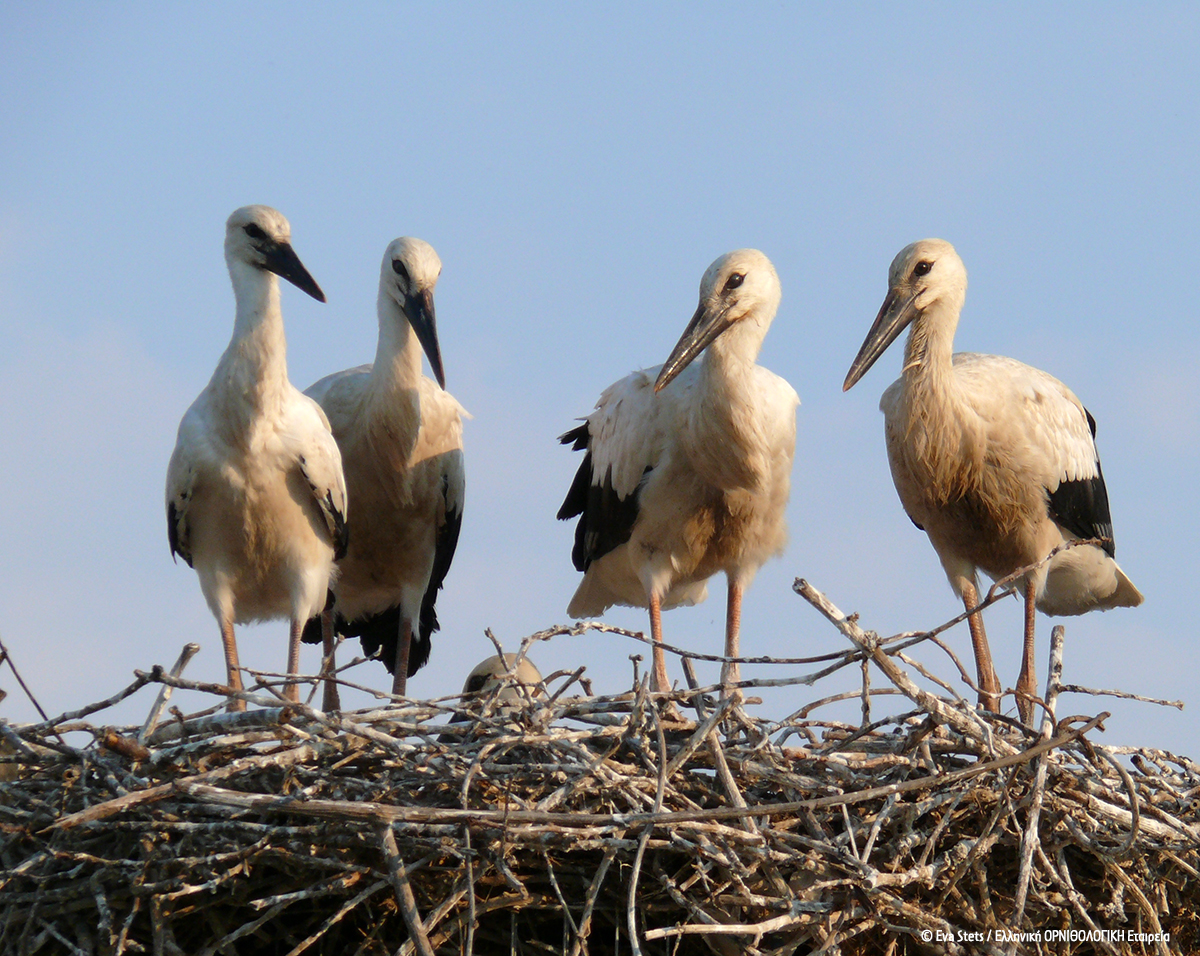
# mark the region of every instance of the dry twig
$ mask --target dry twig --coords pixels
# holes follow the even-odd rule
[[[148,684],[209,693],[218,707],[234,692],[155,669],[110,699],[36,725],[3,728],[18,779],[0,787],[0,946],[7,953],[391,953],[760,954],[1052,953],[1059,956],[1200,951],[1200,765],[1163,751],[1101,748],[1090,739],[1105,715],[1060,719],[1062,640],[1056,640],[1041,735],[923,688],[904,668],[937,675],[914,659],[912,635],[880,640],[806,584],[798,590],[854,644],[822,659],[835,669],[855,663],[883,674],[862,673],[861,722],[809,721],[804,707],[782,724],[759,720],[710,686],[668,695],[567,696],[582,672],[553,676],[538,698],[405,701],[343,715],[280,702],[269,687],[239,695],[260,709],[236,715],[205,712],[152,727],[108,728],[93,721],[108,705]],[[742,681],[740,687],[814,683],[819,677],[788,672],[813,660],[774,664],[770,681]],[[881,689],[911,700],[903,714],[867,720]],[[986,942],[995,931],[1063,933],[1055,942]],[[60,744],[57,735],[68,725],[98,741],[83,749]],[[564,626],[533,634],[522,646],[584,631]],[[696,722],[666,716],[667,700],[696,714]]]

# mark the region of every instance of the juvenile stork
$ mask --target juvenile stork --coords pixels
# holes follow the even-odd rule
[[[1095,421],[1067,386],[1042,371],[1004,357],[951,351],[967,283],[964,265],[949,242],[930,238],[904,247],[890,265],[888,294],[845,380],[844,391],[852,387],[908,325],[902,376],[885,391],[881,400],[890,465],[896,489],[909,518],[927,534],[955,590],[969,612],[979,604],[977,569],[996,580],[1041,561],[1055,548],[1073,540],[1101,539],[1102,543],[1071,547],[1023,576],[1025,615],[1023,662],[1016,689],[1019,714],[1030,722],[1036,691],[1034,658],[1035,607],[1051,615],[1076,615],[1095,609],[1140,605],[1143,597],[1115,562],[1109,503],[1094,439]],[[997,711],[1000,691],[980,614],[969,617],[982,705]]]
[[[234,291],[237,313],[232,337],[210,381],[183,417],[167,472],[166,503],[169,544],[198,573],[203,594],[220,627],[230,688],[242,690],[234,624],[285,617],[291,620],[287,673],[297,673],[302,627],[324,604],[335,557],[346,549],[346,493],[339,452],[321,407],[290,385],[286,368],[286,348],[277,275],[324,303],[326,297],[292,250],[288,220],[272,208],[254,204],[234,211],[226,224],[225,255]],[[298,687],[289,682],[287,696],[298,699]],[[231,709],[244,710],[243,701],[231,701]]]
[[[462,419],[467,413],[444,388],[444,374],[435,321],[434,290],[443,265],[433,248],[423,240],[405,237],[392,241],[383,257],[377,303],[379,334],[375,363],[328,375],[306,390],[328,416],[343,457],[348,493],[355,506],[350,542],[333,588],[333,625],[339,634],[359,637],[366,655],[378,654],[393,677],[392,694],[405,695],[407,679],[429,660],[432,632],[439,628],[434,603],[454,556],[462,517],[465,486],[462,446]],[[422,349],[428,358],[437,383],[422,374]],[[320,640],[318,621],[307,627],[305,640]]]
[[[462,694],[463,704],[469,699],[487,695],[499,686],[495,696],[495,703],[502,706],[542,696],[544,688],[543,677],[537,667],[527,658],[522,658],[518,664],[515,652],[487,657],[470,671],[463,685]],[[456,710],[449,720],[450,724],[466,723],[470,718],[468,710]],[[452,743],[460,739],[460,732],[449,731],[439,736],[439,742]]]
[[[522,658],[518,664],[515,652],[502,655],[493,655],[484,659],[471,670],[463,685],[462,695],[480,694],[498,686],[507,675],[512,674],[512,683],[501,689],[496,698],[500,701],[515,701],[523,698],[524,694],[521,688],[526,688],[530,696],[537,697],[540,692],[539,684],[544,679],[538,668],[527,658]]]
[[[661,610],[700,602],[707,596],[707,578],[722,570],[728,581],[725,657],[738,657],[741,595],[766,559],[781,553],[786,543],[785,519],[795,441],[795,411],[800,401],[790,384],[755,362],[780,300],[780,281],[769,259],[757,250],[736,250],[717,259],[702,276],[698,308],[664,365],[631,374],[605,389],[592,414],[559,440],[587,452],[557,517],[564,520],[579,515],[572,556],[575,567],[585,575],[567,609],[573,617],[596,616],[614,604],[648,607],[654,647],[654,680],[657,691],[669,691],[662,643]],[[737,664],[722,667],[722,683],[728,686],[739,679]]]

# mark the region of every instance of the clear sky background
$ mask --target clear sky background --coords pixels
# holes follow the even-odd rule
[[[448,388],[475,416],[466,429],[468,501],[458,554],[437,607],[444,627],[410,693],[453,694],[471,663],[489,653],[486,626],[513,650],[523,635],[561,621],[578,578],[569,561],[572,527],[553,518],[580,458],[555,441],[616,377],[663,361],[694,310],[700,274],[717,255],[745,245],[765,250],[780,273],[784,299],[759,361],[792,382],[801,396],[787,553],[763,569],[744,602],[743,653],[796,656],[842,649],[845,641],[790,589],[801,575],[882,634],[939,625],[959,610],[932,548],[902,512],[887,467],[878,397],[900,368],[897,346],[847,395],[840,384],[885,294],[887,265],[905,243],[935,235],[955,243],[971,277],[957,348],[1015,356],[1063,379],[1095,414],[1120,563],[1146,595],[1144,607],[1067,619],[1066,680],[1187,701],[1186,711],[1073,697],[1062,713],[1115,711],[1104,742],[1159,746],[1197,756],[1196,602],[1200,328],[1197,318],[1200,9],[1193,4],[661,4],[338,4],[38,4],[0,7],[0,633],[43,705],[53,714],[108,695],[154,663],[170,664],[187,640],[203,645],[187,676],[223,679],[218,632],[190,568],[169,558],[163,503],[164,474],[180,416],[207,381],[232,329],[233,299],[222,255],[224,218],[243,203],[276,205],[291,221],[295,248],[329,297],[326,306],[284,286],[290,379],[299,386],[374,357],[378,263],[389,240],[406,233],[431,241],[445,264],[436,302]],[[634,643],[593,634],[535,649],[542,671],[585,663],[599,693],[628,687]],[[722,646],[724,582],[715,579],[708,603],[665,616],[667,640],[714,653]],[[1012,599],[987,617],[1002,683],[1012,686],[1019,668],[1020,605]],[[243,663],[278,670],[285,662],[285,623],[240,629]],[[854,681],[770,696],[763,711],[777,716]],[[35,715],[6,670],[1,714],[23,721]],[[1044,677],[1050,619],[1039,617],[1038,677]],[[606,619],[643,630],[644,611],[621,609]],[[386,688],[384,668],[366,664],[356,677]],[[139,722],[151,702],[147,691],[121,713]],[[952,669],[932,650],[920,657],[947,677]],[[969,663],[965,624],[950,639]],[[875,714],[904,709],[884,698]]]

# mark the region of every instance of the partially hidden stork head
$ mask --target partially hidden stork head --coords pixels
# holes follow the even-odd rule
[[[225,258],[232,269],[237,261],[278,275],[321,302],[326,302],[325,295],[298,257],[290,243],[290,226],[287,220],[279,211],[264,205],[248,205],[235,210],[226,221]]]
[[[846,377],[843,387],[844,392],[852,387],[906,328],[940,305],[947,307],[936,311],[952,332],[965,297],[968,276],[962,261],[950,243],[940,239],[926,239],[908,245],[897,254],[890,266],[888,293]]]
[[[442,262],[430,244],[418,238],[402,237],[392,241],[386,250],[381,267],[380,295],[391,299],[407,319],[429,360],[433,373],[441,388],[445,387],[444,369],[436,329],[434,291],[442,269]]]
[[[476,694],[489,690],[497,685],[506,674],[513,673],[514,684],[528,688],[531,695],[536,696],[539,692],[539,685],[542,680],[542,675],[536,666],[526,658],[517,661],[517,654],[509,653],[502,656],[494,655],[482,661],[472,669],[463,686],[463,695]],[[499,692],[498,700],[514,700],[522,697],[520,688],[511,684]]]
[[[659,391],[667,385],[703,351],[728,330],[738,330],[738,351],[747,353],[750,360],[754,359],[778,307],[781,295],[779,278],[770,260],[760,251],[753,249],[739,249],[721,256],[708,267],[701,281],[698,308],[662,368],[655,384],[655,391]]]

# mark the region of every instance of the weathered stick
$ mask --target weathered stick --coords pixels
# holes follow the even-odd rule
[[[858,647],[867,653],[893,684],[912,700],[941,722],[949,725],[959,732],[989,748],[1011,753],[1013,749],[1009,744],[993,737],[986,725],[977,717],[951,708],[938,698],[917,686],[880,647],[878,638],[863,631],[854,620],[848,618],[820,592],[802,579],[796,579],[793,589],[808,601]]]
[[[152,733],[156,726],[162,711],[174,690],[171,686],[164,684],[160,689],[141,729],[137,736],[138,743],[145,745],[148,736]],[[200,645],[194,642],[185,644],[178,658],[169,673],[173,677],[180,677],[189,662],[200,650]]]
[[[1043,753],[1039,759],[1027,821],[1021,844],[1021,859],[1014,902],[1013,928],[1018,929],[1022,928],[1035,847],[1038,843],[1038,826],[1043,805],[1048,766],[1048,753]],[[1063,668],[1064,628],[1060,625],[1053,627],[1045,699],[1046,706],[1041,733],[1043,739],[1049,739],[1054,729],[1057,702]],[[1012,942],[1008,951],[1010,955],[1016,952],[1017,942]]]
[[[937,787],[943,787],[987,773],[1025,763],[1047,751],[1057,749],[1083,736],[1110,716],[1107,711],[1079,727],[1018,752],[937,776],[906,780],[898,783],[806,800],[686,811],[626,813],[566,813],[556,812],[392,806],[380,803],[313,799],[300,801],[268,794],[249,794],[211,786],[198,778],[177,782],[176,788],[201,800],[254,809],[280,811],[333,819],[381,820],[394,823],[460,824],[471,823],[482,825],[527,824],[569,828],[598,827],[626,829],[651,825],[660,826],[796,813],[805,810],[856,804],[901,793],[910,793]]]
[[[378,827],[378,834],[389,873],[406,926],[420,956],[435,956],[419,912],[403,860],[400,855],[391,825],[384,823]]]

